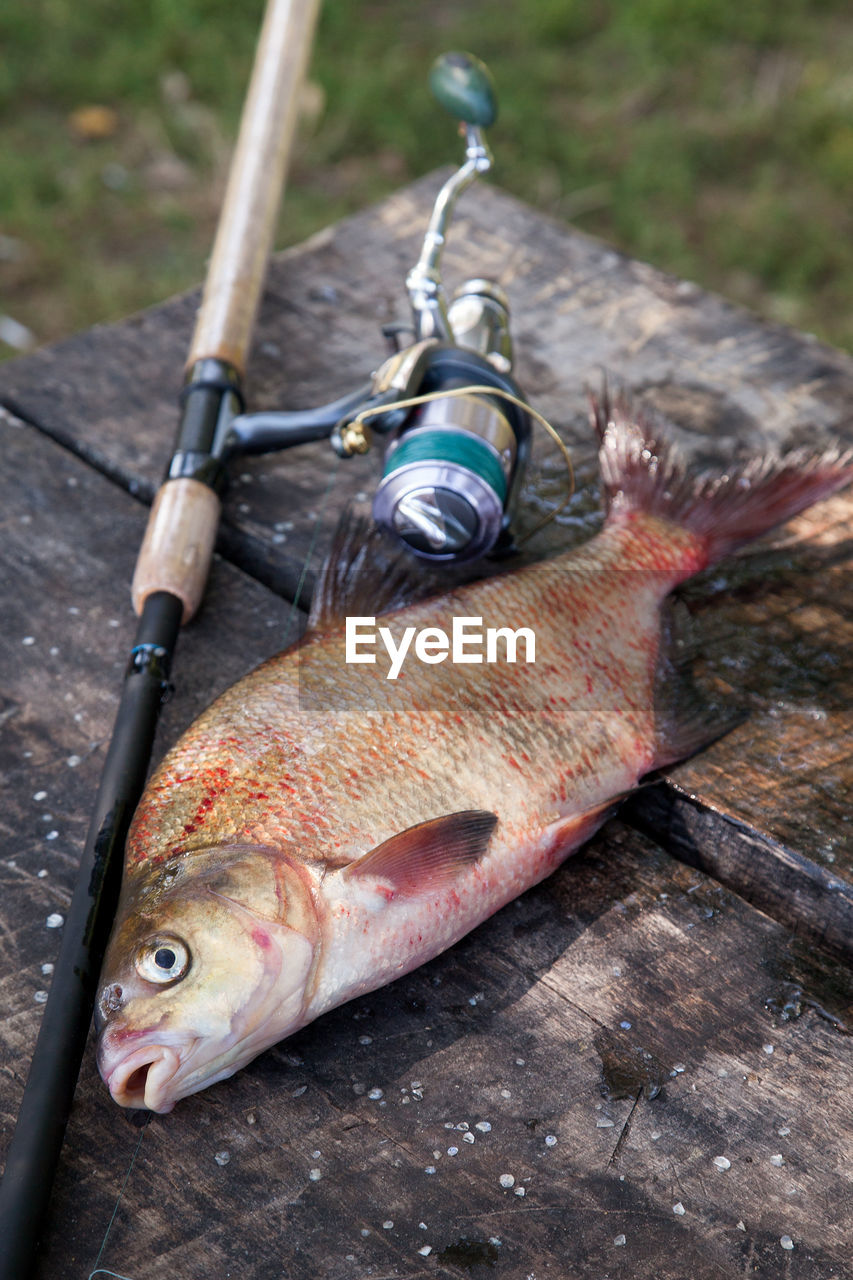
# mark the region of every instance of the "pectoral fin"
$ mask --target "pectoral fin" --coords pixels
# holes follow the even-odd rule
[[[394,894],[413,896],[432,892],[445,886],[484,854],[498,819],[493,812],[472,810],[458,812],[415,825],[383,842],[344,870],[343,875],[350,879],[369,879],[385,883]]]

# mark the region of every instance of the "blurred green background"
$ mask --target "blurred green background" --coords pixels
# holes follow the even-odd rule
[[[430,99],[425,83],[431,61],[442,50],[466,47],[489,62],[498,83],[502,114],[489,135],[497,158],[492,180],[537,206],[645,260],[853,350],[853,12],[846,0],[436,0],[326,0],[315,46],[300,138],[277,242],[288,244],[460,154],[452,126]],[[202,279],[262,9],[262,0],[150,0],[3,0],[0,17],[0,355],[47,342],[100,321],[114,320]]]

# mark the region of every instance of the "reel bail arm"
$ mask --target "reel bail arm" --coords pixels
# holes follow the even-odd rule
[[[445,183],[436,199],[418,261],[407,277],[406,284],[414,317],[416,336],[419,340],[434,338],[447,342],[454,340],[441,278],[440,264],[450,220],[457,200],[477,176],[488,172],[492,164],[492,156],[483,134],[483,128],[491,125],[497,117],[497,104],[491,76],[484,63],[472,55],[464,53],[449,53],[439,58],[431,69],[430,84],[435,97],[444,108],[459,121],[466,138],[465,162]]]

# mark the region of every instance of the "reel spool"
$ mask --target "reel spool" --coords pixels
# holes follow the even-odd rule
[[[509,479],[516,457],[516,438],[505,415],[482,398],[468,395],[456,399],[435,401],[416,412],[408,430],[387,453],[384,474],[373,504],[374,519],[390,528],[419,555],[431,559],[470,559],[490,549],[500,532]]]
[[[431,347],[418,395],[436,396],[414,407],[396,430],[386,450],[383,475],[373,501],[373,518],[405,542],[416,555],[433,561],[467,561],[492,552],[506,552],[512,544],[510,528],[523,469],[529,454],[531,428],[528,414],[514,402],[522,399],[518,385],[484,356],[461,346],[439,345]]]

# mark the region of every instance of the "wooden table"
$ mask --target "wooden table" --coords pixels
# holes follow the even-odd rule
[[[685,590],[703,652],[701,675],[711,693],[750,712],[742,727],[635,799],[580,855],[439,959],[392,986],[337,1010],[226,1081],[147,1124],[115,1107],[98,1078],[91,1046],[83,1065],[39,1275],[56,1280],[115,1274],[134,1280],[498,1277],[502,1280],[688,1280],[741,1275],[817,1280],[851,1275],[851,959],[853,875],[850,805],[853,493],[830,500]],[[2,465],[2,830],[0,1109],[5,1147],[18,1106],[59,936],[47,919],[66,910],[134,628],[127,588],[149,501],[171,447],[181,366],[197,299],[193,294],[0,368]],[[679,423],[683,446],[704,461],[776,443],[852,440],[853,360],[810,339],[773,326],[544,218],[492,188],[465,197],[445,258],[449,283],[477,274],[498,279],[512,299],[519,382],[572,446],[581,484],[570,509],[533,544],[540,557],[591,533],[597,519],[594,453],[586,418],[586,389],[606,373]],[[342,506],[377,483],[378,455],[335,465],[325,444],[237,466],[206,606],[181,639],[158,755],[215,694],[279,646],[301,619],[289,602],[307,554],[315,567]],[[385,353],[379,325],[407,318],[402,280],[416,253],[438,174],[276,258],[269,278],[248,382],[254,407],[298,407],[328,400],[360,383]],[[542,437],[526,491],[531,520],[563,483],[555,451]]]

